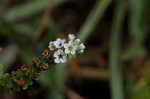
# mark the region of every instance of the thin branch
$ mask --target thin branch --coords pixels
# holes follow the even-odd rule
[[[68,88],[65,88],[66,94],[68,98],[69,99],[86,99],[84,98],[74,91]]]
[[[0,47],[0,54],[3,50],[4,49]]]
[[[51,0],[45,11],[39,26],[38,27],[35,33],[35,36],[33,37],[32,44],[33,49],[34,47],[35,46],[37,42],[40,38],[43,32],[43,31],[47,25],[48,23],[49,15],[52,11],[53,7],[54,2],[53,4],[54,0]]]

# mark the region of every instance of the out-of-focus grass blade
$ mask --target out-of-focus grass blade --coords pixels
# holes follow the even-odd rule
[[[10,65],[11,65],[15,58],[14,57],[15,55],[13,54],[15,54],[17,50],[16,46],[12,45],[10,46],[9,46],[5,48],[4,49],[2,53],[0,53],[0,64],[3,64],[4,68],[5,71]]]
[[[96,4],[95,5],[90,14],[82,26],[79,32],[79,33],[78,37],[83,41],[85,41],[96,25],[102,17],[103,16],[105,11],[111,2],[111,0],[97,0]]]
[[[31,63],[31,59],[33,58],[31,58],[33,55],[29,47],[29,44],[27,43],[31,43],[27,41],[23,34],[19,33],[20,32],[16,29],[14,27],[3,20],[0,20],[0,24],[1,34],[0,35],[6,36],[15,43],[19,50],[19,52],[20,52],[23,59],[26,63]],[[2,17],[1,19],[3,19]]]
[[[133,81],[134,85],[132,87],[132,89],[130,93],[130,99],[150,99],[150,93],[149,95],[150,91],[150,60],[147,60],[149,61],[145,64],[146,68],[144,69],[145,71],[145,75],[141,77],[138,81],[134,82]]]
[[[31,24],[30,23],[26,24],[28,23],[22,23],[24,24],[20,24],[14,27],[17,28],[20,33],[21,34],[29,37],[32,38],[35,32],[34,30],[35,30]]]
[[[131,99],[150,99],[150,95],[149,92],[150,94],[150,89],[149,84],[146,79],[140,79],[140,81],[138,81],[134,88],[135,89],[133,89],[131,94],[132,94],[130,98]]]
[[[130,23],[129,26],[131,36],[133,40],[131,44],[124,54],[122,58],[124,59],[122,60],[129,60],[135,58],[142,58],[146,56],[146,50],[144,46],[144,42],[146,38],[147,34],[148,24],[148,20],[150,7],[150,0],[129,0],[130,15],[129,22]],[[135,84],[134,85],[132,91],[130,95],[130,99],[150,99],[150,90],[149,83],[150,85],[149,78],[150,77],[145,76],[147,77],[145,77],[141,79]],[[149,72],[149,69],[148,70]]]
[[[110,70],[110,77],[111,93],[111,99],[124,99],[123,81],[122,70],[120,64],[120,56],[119,58],[120,50],[120,35],[122,31],[123,21],[124,23],[125,11],[125,4],[124,0],[118,0],[117,5],[117,7],[115,9],[115,14],[113,20],[112,28],[112,32],[110,44],[110,54],[109,58]]]
[[[129,29],[131,36],[133,40],[131,44],[124,54],[122,58],[124,59],[122,60],[127,60],[132,59],[136,57],[138,57],[142,58],[146,55],[146,51],[144,47],[144,43],[143,45],[145,38],[146,40],[148,26],[147,23],[150,6],[150,0],[129,0],[130,15],[129,22]]]
[[[130,22],[129,26],[131,35],[133,38],[144,38],[145,36],[146,31],[147,27],[147,23],[148,13],[150,8],[149,7],[150,3],[149,5],[150,1],[148,0],[131,0],[129,1],[130,13],[130,17],[129,21],[130,19],[129,23]]]
[[[8,12],[4,13],[3,13],[2,17],[4,17],[7,21],[11,22],[16,20],[20,20],[22,18],[26,18],[33,15],[38,13],[44,10],[50,2],[52,0],[34,0],[33,2],[29,2],[23,5],[19,6],[16,7],[9,10]],[[66,0],[53,0],[54,2],[54,6],[56,6],[64,2]]]

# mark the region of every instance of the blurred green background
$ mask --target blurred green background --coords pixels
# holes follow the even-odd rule
[[[69,33],[73,33],[84,42],[86,46],[86,50],[84,54],[72,59],[66,64],[60,64],[52,67],[49,71],[43,72],[38,82],[36,82],[26,90],[11,95],[6,93],[0,99],[76,99],[150,99],[150,66],[150,52],[149,54],[150,46],[150,32],[149,28],[150,24],[150,0],[0,0],[0,48],[4,49],[0,53],[0,64],[3,64],[5,73],[15,70],[23,64],[30,65],[34,56],[39,56],[43,49],[47,48],[49,41],[55,40],[58,37],[66,38]]]

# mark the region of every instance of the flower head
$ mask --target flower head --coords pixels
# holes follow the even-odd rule
[[[65,40],[66,39],[62,39],[58,38],[54,43],[54,46],[55,44],[56,48],[60,48],[64,46]]]
[[[65,39],[61,39],[61,38],[56,39],[56,41],[49,42],[49,46],[48,46],[50,50],[51,51],[55,51],[53,55],[54,59],[54,62],[57,63],[65,63],[67,60],[68,56],[73,55],[77,54],[75,53],[80,53],[84,52],[85,46],[83,43],[81,43],[80,39],[76,38],[77,37],[73,34],[69,34],[68,37],[67,43]]]
[[[65,52],[67,54],[71,53],[73,56],[76,52],[77,46],[74,46],[72,41],[71,41],[68,43],[64,44]]]
[[[75,39],[75,35],[73,34],[69,34],[68,37],[70,40],[74,40]]]
[[[60,49],[58,50],[54,53],[55,60],[53,61],[56,63],[65,63],[66,61],[66,56],[64,52],[62,52],[64,51]]]
[[[56,41],[51,41],[53,42],[49,42],[49,46],[48,46],[51,51],[54,51],[56,49],[55,42]]]

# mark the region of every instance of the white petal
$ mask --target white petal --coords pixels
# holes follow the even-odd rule
[[[55,44],[56,48],[59,48],[59,42],[58,42],[56,43]]]
[[[64,39],[62,39],[62,43],[64,44],[66,40]]]
[[[63,43],[61,39],[59,38],[55,41],[54,45],[55,43],[56,48],[61,48],[63,45]]]
[[[63,59],[60,59],[60,62],[63,63]]]
[[[54,41],[50,41],[52,42],[49,42],[49,46],[48,47],[51,51],[55,50],[56,46],[55,47]]]
[[[71,54],[73,55],[77,52],[74,50],[70,52],[72,53]]]
[[[68,46],[68,44],[66,42],[64,45],[64,48],[67,48]]]
[[[57,45],[57,41],[55,41],[53,42],[56,47]]]
[[[56,41],[60,41],[61,39],[62,38],[57,38]]]
[[[73,40],[70,40],[68,44],[69,45],[73,45]]]
[[[55,44],[56,48],[60,48],[64,46],[65,40],[66,39],[62,39],[58,38],[55,42]]]
[[[50,46],[52,42],[49,42],[49,44]]]
[[[66,61],[66,57],[64,55],[63,58],[59,60],[63,63],[67,62]]]
[[[54,53],[54,57],[58,57],[58,55],[62,54],[60,53],[65,53],[60,49],[58,50]]]
[[[58,56],[59,53],[56,51],[53,56],[55,57],[59,57]]]
[[[75,35],[74,34],[70,34],[68,35],[69,39],[74,40],[75,39]]]
[[[58,52],[59,54],[64,53],[63,50],[59,49]]]
[[[60,63],[60,60],[57,58],[55,58],[54,62],[56,63]]]
[[[72,50],[76,50],[78,47],[79,46],[74,46],[74,49]]]
[[[81,49],[85,49],[85,45],[82,43],[81,42],[80,47]]]
[[[63,56],[64,63],[65,62],[67,61],[66,56]]]
[[[67,54],[71,52],[67,49],[65,49],[65,53]]]
[[[62,57],[64,58],[60,61],[63,63],[65,63],[67,61],[65,56]]]

